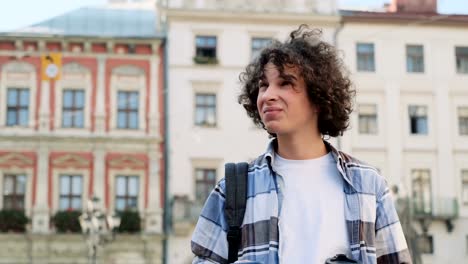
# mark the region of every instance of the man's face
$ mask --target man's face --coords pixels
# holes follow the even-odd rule
[[[267,63],[264,69],[264,79],[259,82],[259,93],[257,99],[257,107],[262,121],[269,132],[277,134],[278,136],[285,135],[292,135],[301,132],[311,132],[318,131],[317,126],[317,113],[316,108],[310,103],[308,98],[304,80],[300,75],[297,67],[284,67],[284,73],[282,76],[273,63]]]

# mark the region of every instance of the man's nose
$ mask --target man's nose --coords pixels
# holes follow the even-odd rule
[[[278,87],[275,86],[277,85],[269,85],[263,94],[263,99],[266,101],[276,100],[278,97]]]

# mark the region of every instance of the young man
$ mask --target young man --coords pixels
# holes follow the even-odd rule
[[[343,63],[332,46],[320,40],[321,32],[303,25],[293,32],[285,43],[275,42],[263,51],[257,60],[247,66],[241,77],[243,88],[239,101],[256,124],[263,126],[273,138],[266,152],[249,165],[246,210],[241,228],[242,237],[239,249],[239,262],[248,260],[266,264],[285,263],[325,263],[326,259],[338,254],[345,254],[350,258],[363,263],[412,263],[400,223],[386,182],[376,169],[336,149],[322,138],[326,136],[337,137],[347,129],[354,91],[344,69]],[[228,249],[226,234],[228,227],[224,213],[226,185],[223,178],[209,196],[195,229],[192,240],[192,251],[196,256],[193,263],[227,263]]]

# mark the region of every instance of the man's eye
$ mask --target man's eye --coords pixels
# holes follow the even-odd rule
[[[289,81],[283,81],[282,83],[281,81],[281,86],[286,86],[291,85],[293,84]]]

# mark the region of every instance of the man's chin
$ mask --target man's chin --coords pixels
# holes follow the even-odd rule
[[[279,127],[275,126],[267,126],[266,129],[269,133],[274,134],[281,134],[281,130],[282,131]]]

